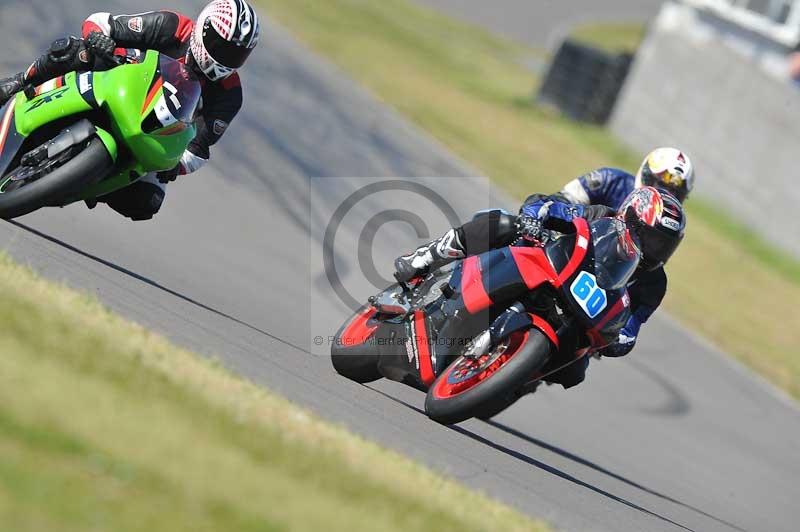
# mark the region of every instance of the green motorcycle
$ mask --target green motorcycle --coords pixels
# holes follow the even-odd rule
[[[148,173],[174,168],[195,134],[194,117],[200,100],[201,86],[195,75],[181,63],[153,50],[147,51],[142,62],[122,65],[107,71],[73,72],[16,95],[0,112],[0,218],[9,219],[24,215],[46,206],[64,206],[77,201],[92,200],[125,187]]]

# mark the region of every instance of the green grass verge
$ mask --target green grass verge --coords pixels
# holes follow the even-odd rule
[[[407,459],[321,421],[297,407],[227,373],[214,364],[172,346],[168,342],[108,312],[93,299],[42,280],[0,255],[0,407],[0,529],[17,532],[106,531],[315,531],[499,530],[548,530],[543,525],[438,476]]]
[[[611,53],[627,52],[631,53],[637,50],[645,35],[646,28],[643,24],[623,23],[600,23],[583,25],[574,28],[570,35],[573,39]]]
[[[266,10],[317,52],[329,58],[386,103],[393,106],[519,199],[534,191],[557,191],[566,181],[590,169],[605,165],[637,169],[642,155],[630,153],[603,128],[573,123],[530,104],[537,82],[523,65],[526,58],[538,53],[404,0],[259,0]],[[676,317],[796,396],[800,398],[800,357],[797,353],[800,330],[788,325],[795,313],[793,301],[800,300],[800,268],[797,262],[772,248],[696,198],[689,202],[690,229],[687,239],[669,267],[670,288],[665,305]],[[702,154],[695,157],[702,178]],[[588,31],[597,41],[598,31]],[[600,37],[608,39],[607,30]]]

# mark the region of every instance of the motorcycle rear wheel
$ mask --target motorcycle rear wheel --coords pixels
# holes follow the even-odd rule
[[[368,341],[375,328],[370,322],[376,311],[371,306],[367,305],[362,308],[345,323],[336,334],[331,349],[331,358],[332,364],[337,373],[349,379],[359,383],[368,383],[383,378],[378,369],[378,356],[375,346],[370,346]]]

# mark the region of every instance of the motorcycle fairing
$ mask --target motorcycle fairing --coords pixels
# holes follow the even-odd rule
[[[513,246],[492,250],[477,256],[467,257],[460,266],[460,275],[454,275],[450,285],[454,288],[458,287],[465,308],[471,314],[476,314],[498,303],[506,301],[517,296],[526,290],[530,291],[547,282],[558,288],[573,275],[586,256],[590,242],[590,234],[587,222],[581,218],[576,218],[573,223],[576,229],[576,236],[571,256],[566,264],[560,271],[556,270],[542,248]]]
[[[451,285],[460,299],[464,309],[472,315],[476,315],[496,304],[510,300],[527,291],[534,289],[543,283],[555,279],[557,275],[550,266],[542,250],[538,248],[512,247],[505,247],[464,259],[454,272]]]
[[[144,62],[137,64],[128,64],[106,71],[70,73],[44,83],[27,94],[19,93],[8,103],[3,112],[3,123],[10,123],[0,133],[0,174],[4,175],[24,145],[24,141],[35,132],[67,117],[83,115],[96,111],[107,112],[112,118],[108,131],[93,120],[98,136],[105,145],[113,160],[117,160],[119,140],[136,159],[118,167],[117,173],[82,191],[80,196],[69,200],[91,199],[114,191],[150,172],[169,169],[178,164],[186,146],[196,133],[194,125],[183,125],[179,128],[164,128],[154,131],[143,131],[143,117],[175,94],[164,94],[161,71],[164,61],[173,61],[155,51],[146,51]]]
[[[427,321],[425,318],[425,313],[421,310],[416,310],[414,314],[414,318],[412,327],[413,333],[411,337],[412,347],[416,352],[416,359],[418,364],[419,374],[419,378],[426,387],[431,385],[435,379],[432,357],[431,341],[427,331]]]
[[[2,113],[0,121],[0,176],[5,174],[9,166],[16,156],[26,137],[17,131],[15,117],[16,103],[16,99],[11,99],[5,107]]]
[[[571,277],[565,278],[561,286],[562,299],[568,302],[573,312],[585,330],[590,341],[593,349],[597,350],[615,341],[619,332],[625,324],[630,314],[630,299],[626,288],[605,291],[607,300],[605,308],[593,318],[589,317],[584,309],[577,301],[571,291],[571,286],[574,280],[584,272],[593,272],[593,259],[587,259],[576,267]]]
[[[599,349],[608,345],[616,340],[620,331],[627,321],[630,315],[628,292],[624,289],[613,294],[614,303],[610,308],[600,315],[590,328],[586,331],[594,349]]]
[[[378,370],[385,378],[406,384],[420,390],[425,391],[435,378],[431,360],[431,345],[430,336],[427,329],[425,315],[420,309],[415,313],[402,319],[381,322],[381,326],[370,341],[358,348],[378,355]]]
[[[16,94],[16,113],[15,120],[17,129],[25,138],[35,131],[58,119],[91,111],[94,109],[82,96],[75,71],[67,74],[44,83],[34,89],[34,97],[30,99],[23,93]]]
[[[16,157],[25,140],[36,130],[49,124],[60,118],[90,111],[91,107],[82,97],[77,87],[75,72],[49,81],[33,89],[32,98],[29,98],[21,91],[5,105],[0,124],[0,175],[4,175]]]
[[[375,313],[374,309],[370,307],[366,307],[356,315],[352,319],[341,335],[341,339],[351,345],[360,345],[366,343],[372,336],[380,324],[372,319]]]
[[[560,345],[561,343],[557,333],[549,322],[540,316],[533,314],[529,314],[531,320],[532,326],[541,331],[553,344],[556,349],[560,349]]]

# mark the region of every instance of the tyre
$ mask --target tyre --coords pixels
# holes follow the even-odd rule
[[[113,162],[103,142],[99,138],[95,137],[90,140],[85,148],[51,172],[39,178],[35,178],[35,169],[33,169],[34,176],[28,183],[24,180],[14,181],[10,179],[11,175],[28,167],[19,167],[0,179],[0,218],[7,220],[28,214],[46,206],[55,205],[67,200],[85,188],[94,184],[104,178],[113,166]],[[44,165],[53,161],[44,161]]]
[[[532,376],[547,363],[551,355],[551,343],[537,328],[513,333],[489,353],[477,358],[459,357],[438,377],[428,391],[425,403],[426,414],[433,420],[443,424],[454,424],[473,417],[487,419],[513,404],[515,393],[531,380]]]
[[[482,408],[479,415],[474,416],[486,422],[512,406],[526,394],[518,391],[514,391],[494,401]]]
[[[375,310],[370,306],[363,307],[343,325],[337,333],[331,349],[331,358],[334,369],[342,376],[359,383],[368,383],[381,379],[382,375],[378,372],[378,354],[376,348],[366,343],[380,324],[374,320]]]

